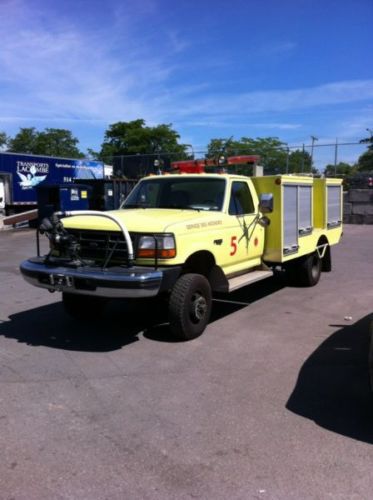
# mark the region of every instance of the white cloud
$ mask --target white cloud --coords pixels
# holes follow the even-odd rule
[[[290,89],[254,90],[247,92],[238,92],[232,83],[232,91],[224,94],[217,91],[219,82],[209,78],[208,74],[191,66],[191,60],[180,56],[192,47],[193,41],[185,40],[176,27],[159,26],[153,30],[144,30],[146,16],[156,17],[157,2],[147,0],[129,10],[126,4],[107,5],[109,19],[114,22],[92,29],[79,19],[52,18],[23,0],[1,0],[0,5],[0,91],[1,95],[0,120],[6,123],[60,123],[107,124],[120,120],[129,120],[142,117],[150,123],[171,122],[183,126],[186,137],[193,137],[187,126],[220,130],[232,129],[238,134],[252,130],[281,131],[306,130],[304,123],[312,111],[332,109],[353,103],[360,104],[373,99],[373,80],[357,80],[334,82],[307,88]],[[349,122],[344,118],[334,135],[342,137],[360,136],[363,129],[372,126],[371,109]],[[294,41],[270,42],[262,48],[263,54],[287,54],[297,49]],[[222,58],[217,61],[206,55],[206,66],[223,63]],[[197,64],[203,64],[203,53]],[[183,79],[177,79],[182,68]],[[292,112],[298,116],[289,117]]]
[[[229,127],[233,129],[238,128],[254,128],[258,129],[279,130],[293,130],[301,128],[302,124],[292,123],[266,122],[252,122],[248,121],[244,122],[238,120],[234,121],[234,120],[229,121],[222,119],[208,119],[199,119],[188,121],[183,121],[184,125],[195,127],[209,127],[214,128]]]
[[[217,115],[236,114],[236,115],[273,112],[281,112],[340,104],[344,104],[366,100],[373,99],[373,80],[357,80],[353,81],[348,81],[336,82],[309,88],[286,90],[255,91],[236,95],[211,95],[207,98],[197,100],[185,109],[179,112],[186,116],[198,113],[212,116]]]
[[[372,129],[373,125],[373,106],[368,106],[364,108],[357,111],[355,115],[348,120],[343,120],[339,125],[336,131],[336,133],[339,138],[346,139],[351,138],[351,137],[360,139],[364,137],[368,137],[369,133],[366,129]]]
[[[136,50],[132,47],[122,46],[120,57],[112,55],[113,40],[118,38],[118,33],[109,34],[103,39],[100,34],[84,31],[57,19],[51,28],[46,29],[42,21],[42,17],[30,10],[19,0],[0,7],[0,13],[7,11],[7,22],[0,25],[1,46],[0,51],[0,84],[2,88],[3,100],[0,113],[4,116],[14,116],[71,119],[92,119],[108,121],[125,117],[131,119],[140,116],[152,115],[147,110],[148,104],[144,98],[144,94],[152,94],[154,87],[168,79],[171,68],[162,63],[162,58],[145,58],[141,46]],[[122,34],[125,27],[124,21],[120,28]],[[121,35],[122,43],[127,37]]]

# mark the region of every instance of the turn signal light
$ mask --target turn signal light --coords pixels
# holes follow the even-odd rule
[[[176,250],[174,249],[158,249],[157,252],[157,256],[156,254],[156,250],[154,249],[139,249],[137,253],[137,257],[140,258],[157,258],[164,258],[162,259],[174,258],[176,255]]]
[[[176,249],[175,240],[173,234],[166,234],[144,235],[139,238],[137,249],[137,258],[154,258],[168,259],[176,257]]]

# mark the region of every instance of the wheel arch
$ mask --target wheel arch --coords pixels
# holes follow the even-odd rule
[[[203,275],[208,280],[213,291],[225,291],[227,286],[227,279],[221,267],[217,265],[214,255],[209,250],[199,250],[190,255],[183,266],[183,274],[188,273],[195,273]]]
[[[319,252],[319,255],[322,255],[322,271],[325,272],[329,272],[332,270],[332,266],[331,253],[329,241],[326,235],[322,235],[318,240],[316,247],[318,252]]]

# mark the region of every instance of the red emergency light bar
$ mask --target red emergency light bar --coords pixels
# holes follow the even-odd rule
[[[259,163],[260,157],[261,156],[253,155],[241,155],[237,156],[232,156],[227,158],[227,164],[230,165],[235,165],[250,164],[250,165]]]
[[[171,168],[177,170],[182,173],[203,173],[205,165],[206,165],[205,160],[186,160],[182,161],[176,161],[171,163]]]
[[[240,156],[223,157],[216,159],[206,159],[190,160],[176,161],[171,163],[171,168],[180,172],[181,173],[205,173],[205,167],[223,167],[226,165],[239,165],[246,164],[253,165],[258,163],[260,157],[256,155],[238,155]]]

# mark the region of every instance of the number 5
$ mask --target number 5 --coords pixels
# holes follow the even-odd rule
[[[237,236],[232,236],[230,245],[232,250],[231,249],[230,256],[233,256],[237,251]]]

